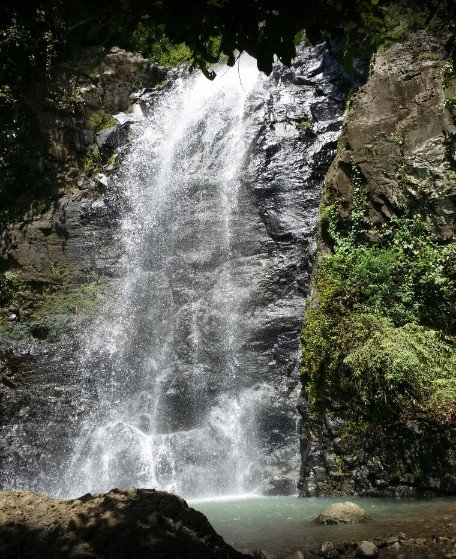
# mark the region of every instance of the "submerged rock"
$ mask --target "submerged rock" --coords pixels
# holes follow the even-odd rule
[[[16,491],[0,493],[0,557],[26,557],[30,559],[41,559],[45,557],[56,559],[70,558],[113,559],[159,557],[163,559],[187,558],[210,559],[239,559],[252,557],[238,552],[231,547],[217,534],[203,514],[190,508],[185,501],[176,495],[151,489],[137,489],[119,490],[115,489],[106,494],[88,495],[69,501],[58,500],[37,493]]]
[[[357,523],[368,522],[372,520],[371,516],[364,510],[356,504],[348,501],[344,503],[334,503],[325,508],[315,520],[316,524],[338,524]]]
[[[286,559],[305,559],[304,556],[304,555],[299,549],[292,554],[286,557]]]

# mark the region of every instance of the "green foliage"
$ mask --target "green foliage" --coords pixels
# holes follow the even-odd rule
[[[98,110],[92,114],[89,120],[89,124],[95,133],[99,132],[105,129],[111,128],[117,124],[117,120],[113,116],[109,114],[103,108]]]
[[[77,0],[71,3],[42,0],[37,9],[34,4],[23,8],[11,0],[4,0],[1,14],[8,30],[9,44],[21,46],[13,54],[23,54],[26,61],[30,51],[42,55],[44,68],[49,70],[57,54],[63,51],[76,53],[83,44],[135,46],[142,52],[159,59],[164,56],[169,64],[191,57],[193,63],[211,76],[207,66],[217,62],[222,53],[228,56],[228,64],[234,64],[238,52],[246,51],[256,58],[260,69],[270,74],[275,54],[285,65],[290,63],[304,31],[311,42],[357,34],[371,35],[383,26],[382,12],[377,0],[321,0],[314,2],[311,9],[304,3],[296,3],[262,0],[253,3],[236,0],[213,1],[195,0],[185,11],[177,0],[132,3],[121,0],[114,0],[108,4]],[[171,45],[178,45],[178,52],[170,54]]]
[[[64,75],[53,78],[52,83],[47,85],[46,92],[47,95],[45,99],[55,111],[57,111],[72,115],[76,114],[78,106],[77,81],[75,76],[68,76]]]
[[[300,121],[298,125],[298,128],[302,130],[306,130],[311,128],[312,127],[312,123],[308,120],[304,119],[305,120]]]
[[[453,313],[456,303],[456,243],[439,245],[429,225],[418,217],[393,219],[376,233],[376,241],[368,241],[365,235],[366,225],[361,201],[355,202],[350,227],[342,227],[332,206],[324,207],[322,216],[326,229],[334,242],[334,252],[320,256],[314,279],[318,300],[309,300],[305,315],[305,325],[302,333],[303,355],[303,380],[314,408],[318,411],[348,405],[355,415],[379,419],[418,409],[430,412],[440,407],[442,412],[456,405],[456,318]]]
[[[407,0],[400,0],[395,2],[390,3],[385,13],[385,26],[381,33],[381,36],[377,39],[382,46],[386,46],[404,40],[414,31],[424,28],[429,17],[432,7],[424,4],[418,10],[416,4]]]
[[[447,61],[443,66],[441,71],[442,77],[442,83],[444,88],[448,88],[456,77],[456,72],[455,67],[452,61]]]
[[[456,116],[456,96],[455,96],[445,99],[445,100],[443,104],[443,108],[448,111],[451,115]]]
[[[0,7],[0,192],[0,207],[10,209],[8,217],[3,213],[1,226],[17,211],[21,197],[31,192],[35,195],[49,186],[44,177],[51,174],[46,167],[46,147],[42,141],[36,116],[25,100],[28,90],[32,84],[36,87],[44,83],[48,84],[48,97],[52,97],[54,82],[52,78],[52,70],[57,57],[63,29],[61,19],[55,16],[55,9],[50,5],[35,9],[30,5],[19,6],[6,0]]]
[[[395,132],[391,134],[389,140],[390,138],[391,143],[392,143],[400,147],[403,146],[404,142],[404,138],[403,137],[400,133]]]
[[[0,306],[10,304],[19,304],[29,295],[30,291],[26,284],[20,280],[20,278],[13,272],[7,271],[0,274]]]
[[[131,45],[132,49],[142,54],[153,62],[163,66],[172,67],[184,64],[190,60],[192,54],[190,50],[184,43],[174,44],[157,29],[152,26],[147,26],[145,22],[140,22],[132,34]]]
[[[456,347],[442,339],[437,331],[409,323],[397,328],[386,318],[373,315],[350,315],[350,324],[343,327],[345,338],[342,342],[346,351],[342,366],[350,380],[350,384],[344,388],[346,392],[355,389],[360,402],[366,406],[376,409],[389,408],[388,411],[399,413],[419,405],[422,409],[433,411],[434,407],[456,403]]]
[[[456,8],[453,0],[444,0],[440,2],[430,2],[426,0],[386,0],[380,4],[384,15],[383,25],[371,26],[370,31],[371,41],[375,48],[383,49],[395,43],[406,40],[411,34],[419,30],[425,30],[430,34],[441,35],[443,30],[450,30],[449,22],[456,17]],[[427,52],[420,55],[419,59],[423,60],[430,59],[435,59],[435,54]],[[456,45],[453,41],[453,47],[450,46],[450,50]]]
[[[96,174],[101,171],[102,167],[102,162],[101,157],[99,153],[89,152],[84,157],[82,164],[82,169],[84,173],[88,176],[92,176]]]
[[[303,333],[304,355],[306,359],[303,369],[304,380],[312,407],[317,411],[334,408],[347,407],[355,417],[379,420],[418,410],[434,413],[446,411],[444,407],[454,407],[456,400],[456,349],[452,341],[441,337],[439,332],[416,324],[408,323],[403,326],[395,326],[391,320],[380,314],[368,314],[352,312],[342,316],[337,321],[329,319],[328,315],[314,308],[307,312],[307,324]]]

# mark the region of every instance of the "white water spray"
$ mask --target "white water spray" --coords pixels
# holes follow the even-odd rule
[[[162,97],[134,140],[117,179],[126,192],[130,209],[122,224],[125,278],[109,321],[104,320],[88,345],[85,365],[91,375],[94,354],[109,362],[108,371],[98,388],[98,404],[85,423],[69,468],[67,493],[74,495],[96,490],[104,491],[116,486],[138,486],[157,487],[189,496],[207,496],[225,493],[239,494],[256,488],[261,474],[254,466],[260,452],[256,436],[255,413],[267,386],[238,387],[235,379],[240,374],[238,362],[237,299],[231,263],[234,257],[231,234],[233,221],[236,217],[240,179],[250,140],[245,130],[245,100],[260,79],[254,59],[243,55],[239,67],[223,71],[212,83],[202,75],[178,80],[171,91]],[[199,269],[218,264],[218,300],[212,302],[219,319],[214,325],[214,335],[221,350],[216,370],[207,370],[215,364],[206,362],[201,321],[204,287],[198,277]],[[191,205],[195,201],[209,212],[204,223],[192,223]],[[189,370],[178,371],[176,353],[185,353]],[[216,392],[210,385],[210,375],[220,378]],[[190,287],[179,292],[181,275]]]

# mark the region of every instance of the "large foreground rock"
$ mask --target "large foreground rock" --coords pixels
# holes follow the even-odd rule
[[[195,558],[238,559],[249,557],[238,552],[225,543],[222,537],[217,534],[203,514],[190,508],[184,500],[174,495],[150,489],[139,489],[119,490],[115,489],[106,494],[89,495],[70,501],[62,501],[32,492],[5,492],[0,494],[0,557],[28,559],[59,558],[83,559],[140,559],[144,558],[177,559]]]
[[[325,508],[315,520],[316,523],[321,524],[339,524],[370,522],[372,519],[369,514],[357,505],[351,502],[346,502],[344,503],[334,503]]]

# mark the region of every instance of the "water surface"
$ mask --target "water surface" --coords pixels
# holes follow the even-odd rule
[[[456,497],[404,501],[350,497],[334,498],[313,498],[247,496],[234,498],[188,502],[192,507],[204,513],[215,529],[219,533],[232,545],[242,551],[248,551],[261,548],[284,557],[297,549],[316,547],[326,540],[336,543],[351,540],[368,539],[397,534],[402,531],[410,537],[422,537],[452,531],[456,534]],[[313,519],[329,504],[349,500],[364,508],[374,519],[372,523],[353,525],[323,526],[313,524]]]

